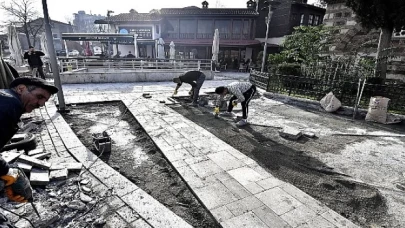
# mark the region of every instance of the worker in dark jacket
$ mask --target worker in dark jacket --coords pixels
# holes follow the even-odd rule
[[[192,88],[189,93],[193,100],[192,105],[194,106],[198,106],[198,102],[197,104],[200,89],[205,81],[206,75],[199,71],[188,71],[187,73],[183,74],[179,77],[173,78],[173,82],[178,84],[177,85],[173,95],[176,95],[182,83],[186,83],[191,84]]]
[[[0,151],[13,136],[17,132],[19,120],[23,113],[30,113],[35,109],[44,106],[45,102],[49,99],[51,95],[57,93],[58,89],[54,86],[42,79],[31,77],[19,77],[10,84],[10,89],[0,90]],[[6,161],[0,157],[0,191],[4,190],[5,194],[10,200],[18,202],[26,202],[32,198],[32,190],[29,181],[23,173],[19,169],[10,167]],[[0,228],[8,228],[13,227],[8,221],[6,217],[0,214]]]
[[[43,52],[39,51],[35,51],[34,47],[30,46],[28,52],[25,52],[24,57],[24,59],[27,59],[30,67],[31,67],[33,77],[36,77],[37,72],[39,73],[41,78],[45,80],[45,76],[43,70],[43,63],[40,57],[45,55]]]

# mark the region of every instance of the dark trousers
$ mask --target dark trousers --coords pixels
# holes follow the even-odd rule
[[[32,68],[31,66],[32,72],[33,77],[36,77],[37,75],[38,72],[40,76],[43,79],[45,79],[44,70],[43,72],[43,67],[41,66],[33,66]]]
[[[206,78],[205,74],[201,73],[196,82],[196,87],[193,88],[193,103],[197,103],[198,98],[199,96],[199,92]]]
[[[243,115],[242,119],[247,119],[248,113],[248,109],[250,100],[252,99],[256,92],[256,86],[254,85],[252,85],[251,88],[244,93],[243,94],[245,99],[246,100],[241,103],[242,107]],[[228,112],[231,112],[233,109],[233,105],[232,103],[233,101],[239,99],[235,96],[234,96],[230,99],[228,107]]]

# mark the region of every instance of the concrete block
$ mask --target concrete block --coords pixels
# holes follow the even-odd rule
[[[291,226],[290,226],[276,214],[269,208],[267,206],[263,206],[253,210],[253,213],[258,217],[269,227],[287,228],[291,228]]]
[[[255,196],[278,215],[281,215],[290,211],[302,205],[302,203],[297,200],[292,196],[287,193],[278,187],[276,187],[261,193],[260,193]]]
[[[238,216],[248,212],[256,208],[258,208],[262,206],[264,206],[263,203],[254,196],[250,196],[227,205],[225,206],[236,216]]]
[[[236,196],[241,199],[246,197],[251,196],[251,193],[246,190],[240,183],[233,179],[229,179],[221,182]]]
[[[298,207],[295,209],[282,215],[281,214],[281,218],[293,227],[296,227],[302,225],[306,222],[316,217],[317,215],[316,213],[304,205],[300,205],[302,206]]]
[[[139,215],[131,208],[127,206],[124,206],[117,210],[117,212],[126,222],[131,223],[138,219],[139,219]]]
[[[16,134],[12,137],[11,141],[14,142],[20,141],[24,139],[26,135],[27,134]]]
[[[251,168],[246,167],[242,167],[237,169],[228,171],[228,173],[240,183],[243,185],[247,185],[253,182],[256,182],[261,180],[265,178],[264,177]]]
[[[226,152],[222,151],[222,152],[215,153],[213,154],[209,154],[208,157],[212,160],[220,167],[225,170],[229,170],[238,168],[244,166],[244,163],[239,160],[230,154]]]
[[[202,188],[196,189],[195,192],[196,194],[203,203],[208,209],[211,209],[226,205],[237,200],[238,198],[227,188],[222,184],[220,183],[216,183],[218,184],[213,184]]]
[[[235,217],[234,216],[230,210],[225,206],[223,206],[218,208],[217,208],[211,211],[211,212],[217,221],[221,223],[222,222],[227,220],[233,217]]]
[[[32,170],[30,174],[30,179],[31,185],[39,185],[43,186],[48,184],[49,182],[49,171],[47,170],[36,169],[32,169]]]
[[[46,153],[37,154],[31,157],[33,157],[33,158],[41,160],[46,158],[50,158],[51,156],[51,152],[44,152]]]
[[[24,171],[24,172],[29,173],[30,173],[32,169],[32,165],[20,162],[16,162],[16,165]]]
[[[2,158],[8,163],[10,163],[14,161],[22,155],[22,152],[5,152],[1,153]]]
[[[303,135],[309,138],[314,138],[316,136],[315,133],[311,132],[304,132]]]
[[[293,140],[297,140],[302,136],[302,132],[300,130],[293,128],[289,127],[285,127],[283,130],[279,131],[280,136],[285,138]]]
[[[50,168],[51,164],[47,162],[24,155],[21,155],[18,160],[31,165],[34,167],[38,167],[39,168],[48,170]]]
[[[50,170],[54,170],[67,169],[69,171],[81,171],[82,167],[82,164],[80,163],[75,162],[73,163],[61,163],[57,164],[53,163],[50,168]]]
[[[63,180],[67,179],[68,174],[68,170],[66,169],[63,169],[59,170],[55,170],[51,171],[49,176],[50,180]]]
[[[33,150],[32,150],[27,153],[29,154],[27,155],[32,156],[43,153],[45,152],[43,148],[38,148]]]
[[[223,228],[227,228],[244,227],[266,228],[268,228],[268,226],[264,223],[252,212],[248,212],[237,217],[232,218],[222,223],[221,224]]]
[[[205,161],[191,165],[190,166],[191,169],[201,178],[213,175],[219,173],[223,172],[223,170],[212,161],[210,160],[206,161]]]

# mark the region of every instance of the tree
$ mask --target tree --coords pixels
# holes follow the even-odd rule
[[[32,40],[32,46],[36,47],[35,46],[37,41],[38,36],[41,35],[42,32],[44,32],[44,20],[43,18],[39,18],[33,21],[30,20],[27,24],[29,39]],[[25,33],[25,28],[23,25],[22,27],[18,27],[16,31],[21,32]]]
[[[405,27],[405,18],[403,14],[405,7],[405,0],[346,0],[346,5],[352,9],[361,25],[364,27],[372,29],[381,29],[377,53],[376,77],[386,78],[388,51],[389,50],[394,30],[399,30]]]
[[[35,9],[34,6],[35,0],[11,0],[8,4],[4,2],[1,3],[0,8],[1,9],[5,11],[11,18],[9,22],[10,24],[17,23],[22,25],[23,31],[23,32],[26,36],[28,44],[31,45],[30,34],[30,27],[29,23],[35,19],[38,18],[38,13]]]

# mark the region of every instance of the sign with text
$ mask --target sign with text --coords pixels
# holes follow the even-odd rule
[[[152,30],[153,32],[152,27],[120,27],[119,30],[121,34],[138,34],[137,39],[153,39]]]

